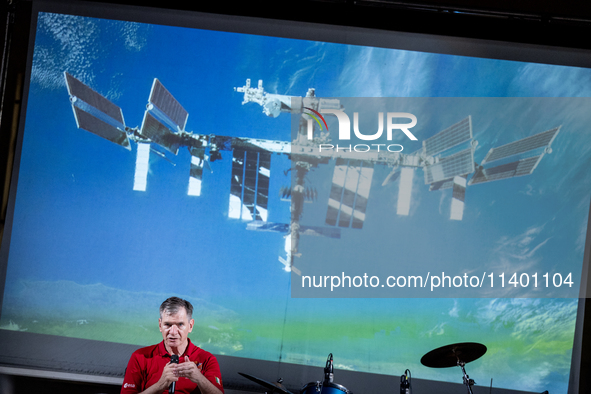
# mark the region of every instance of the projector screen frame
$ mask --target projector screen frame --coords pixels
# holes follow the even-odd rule
[[[422,33],[387,31],[384,36],[392,36],[393,39],[384,38],[383,42],[373,43],[374,46],[389,47],[419,51],[442,53],[469,56],[471,46],[475,45],[489,58],[534,62],[591,68],[591,58],[588,50],[552,47],[553,53],[558,55],[544,61],[548,48],[529,43],[512,43],[460,37],[430,37]],[[322,34],[327,36],[326,41],[360,45],[372,31],[360,26],[333,25],[328,29],[324,26],[308,22],[265,19],[265,27],[257,27],[258,18],[248,17],[192,13],[178,17],[177,10],[160,10],[159,18],[164,16],[175,20],[169,24],[177,26],[187,26],[199,20],[203,28],[217,30],[221,21],[242,32],[246,25],[252,34],[261,34],[271,29],[278,29],[284,37],[306,39],[318,39],[317,35]],[[44,10],[56,12],[107,18],[127,13],[136,21],[162,24],[162,20],[149,22],[151,11],[128,4],[105,7],[103,3],[79,3],[52,1],[33,1],[30,40],[34,44],[36,20],[37,13]],[[26,72],[20,116],[17,147],[15,151],[14,168],[10,190],[10,206],[13,210],[23,134],[33,46],[29,45]],[[7,248],[3,247],[1,254],[0,302],[2,301],[6,272]],[[583,317],[578,314],[575,341],[584,342],[584,336],[580,333],[588,331],[589,324],[584,325]],[[8,214],[2,241],[3,246],[10,243],[10,229],[12,225],[12,215]],[[573,367],[578,369],[579,365],[576,361],[573,353],[573,365],[571,365],[571,378],[575,378],[580,389],[584,377],[578,372],[573,375]],[[590,236],[588,228],[583,271],[588,273]],[[588,345],[579,356],[581,363],[588,362],[589,356]],[[589,291],[581,299],[579,308],[590,309],[584,302],[589,296]],[[408,38],[419,40],[411,45],[407,43]],[[305,34],[300,30],[303,25],[310,29]],[[2,114],[4,124],[9,115]],[[87,371],[83,373],[91,379],[92,374]],[[10,362],[4,361],[2,365],[11,366]],[[569,392],[577,392],[572,390],[569,384]],[[443,47],[440,40],[446,43]],[[83,11],[80,7],[88,7]],[[225,379],[231,383],[233,379]],[[219,28],[224,31],[232,30]]]

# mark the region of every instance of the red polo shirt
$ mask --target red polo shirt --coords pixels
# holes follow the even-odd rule
[[[164,367],[170,360],[170,355],[166,349],[163,341],[159,344],[139,349],[133,353],[127,366],[121,393],[124,394],[139,393],[145,390],[157,382],[161,377]],[[216,358],[210,353],[196,346],[188,339],[188,345],[183,355],[179,357],[179,363],[184,362],[184,357],[188,356],[191,362],[195,362],[203,375],[215,386],[223,392],[220,369]],[[196,383],[191,382],[188,378],[182,377],[176,382],[175,389],[175,393],[184,394],[191,394],[201,393]],[[168,394],[168,389],[163,392]]]

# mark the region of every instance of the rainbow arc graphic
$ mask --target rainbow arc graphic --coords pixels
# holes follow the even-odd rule
[[[326,128],[327,132],[328,131],[328,127],[324,118],[320,113],[308,107],[303,107],[306,109],[312,112],[313,113],[309,113],[303,112],[306,114],[312,117],[318,124],[321,130],[322,130],[322,124],[319,119],[320,118],[324,124]]]

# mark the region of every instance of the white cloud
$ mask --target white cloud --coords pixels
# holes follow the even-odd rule
[[[509,94],[517,96],[544,97],[587,97],[591,95],[589,88],[591,85],[591,74],[588,69],[560,66],[529,63],[522,67],[514,78],[510,85]]]
[[[41,13],[38,20],[39,31],[38,35],[48,35],[52,40],[51,45],[36,45],[34,55],[32,69],[32,81],[46,88],[56,89],[65,86],[65,81],[63,75],[64,70],[74,74],[86,83],[90,83],[94,78],[94,74],[92,70],[92,62],[97,59],[96,51],[92,49],[95,45],[98,29],[91,19],[67,15],[61,15],[46,13]]]
[[[137,51],[141,51],[145,47],[147,43],[147,39],[145,34],[145,30],[147,25],[131,22],[127,22],[129,23],[125,23],[122,29],[122,34],[124,38],[125,46],[128,50]]]
[[[454,305],[452,309],[448,312],[449,316],[454,317],[458,317],[459,315],[459,311],[458,304],[457,300],[454,300]]]
[[[530,227],[523,233],[510,238],[505,236],[497,242],[498,246],[493,250],[497,253],[496,261],[493,268],[500,268],[504,269],[509,268],[516,270],[529,268],[535,265],[538,261],[534,257],[537,251],[545,245],[551,238],[546,238],[539,242],[538,237],[544,228],[544,224],[539,226]]]
[[[447,323],[445,322],[444,322],[437,325],[430,330],[426,331],[424,335],[428,336],[429,337],[436,336],[440,336],[444,334],[445,334],[445,332],[444,327],[445,327]]]
[[[432,68],[433,64],[432,59],[434,55],[407,51],[378,48],[371,48],[351,47],[348,54],[348,58],[339,79],[341,94],[360,97],[415,97],[425,95],[431,84],[433,77]]]
[[[108,49],[103,42],[102,32],[98,24],[94,19],[79,16],[45,13],[40,13],[38,20],[38,39],[36,43],[32,67],[32,82],[49,89],[60,89],[65,86],[64,71],[68,72],[84,83],[92,86],[95,79],[96,63],[106,54],[102,53]],[[123,49],[136,52],[144,49],[147,43],[147,25],[137,23],[113,21],[108,27],[108,33],[116,41],[109,43],[115,45],[118,41]],[[112,87],[107,97],[113,99],[120,94]],[[117,51],[117,47],[111,50]]]
[[[577,307],[577,300],[565,299],[543,299],[515,298],[513,299],[500,299],[484,300],[476,315],[479,323],[490,326],[494,329],[500,329],[512,326],[511,336],[522,341],[530,341],[533,346],[543,338],[549,339],[569,333],[572,335]]]

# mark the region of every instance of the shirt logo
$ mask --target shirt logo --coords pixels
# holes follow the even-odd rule
[[[129,388],[127,387],[134,388],[135,388],[135,384],[125,383],[124,386],[124,388]]]

